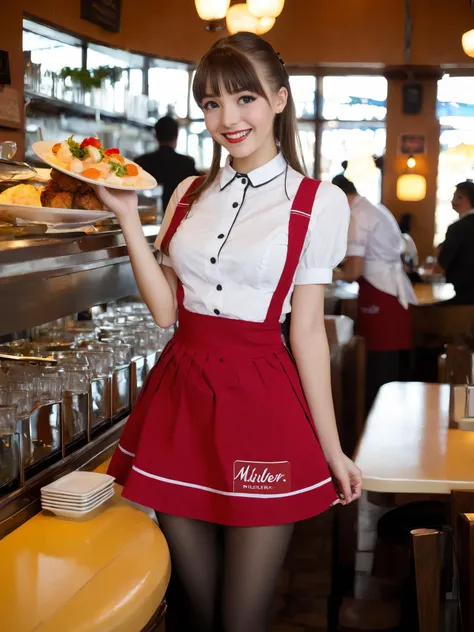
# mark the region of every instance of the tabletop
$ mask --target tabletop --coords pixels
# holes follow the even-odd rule
[[[10,632],[104,632],[140,632],[152,618],[163,598],[170,576],[170,556],[164,537],[157,525],[143,512],[120,497],[121,487],[116,486],[116,495],[96,511],[88,520],[76,521],[59,518],[48,512],[41,512],[0,541],[0,557],[1,561],[0,586],[1,629]]]
[[[453,284],[442,282],[435,282],[433,283],[415,283],[413,287],[417,298],[419,305],[428,305],[452,299],[455,294]],[[341,282],[336,283],[325,287],[325,296],[326,300],[332,299],[341,300],[357,300],[359,287],[357,282],[349,283]]]
[[[411,382],[394,382],[384,385],[380,390],[370,414],[357,451],[356,461],[363,474],[363,487],[366,492],[448,494],[453,489],[474,489],[474,432],[463,431],[449,428],[449,385]]]

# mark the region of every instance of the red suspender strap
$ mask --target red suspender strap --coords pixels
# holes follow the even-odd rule
[[[280,280],[274,293],[268,310],[265,322],[278,322],[282,312],[283,304],[292,284],[302,252],[309,225],[315,198],[321,182],[308,178],[304,178],[299,187],[293,202],[290,214],[288,234],[288,247],[286,260]]]
[[[190,195],[202,182],[205,176],[200,176],[195,178],[177,205],[169,226],[161,243],[160,250],[164,250],[169,251],[169,246],[170,242],[181,222],[187,214],[189,206],[191,202]]]

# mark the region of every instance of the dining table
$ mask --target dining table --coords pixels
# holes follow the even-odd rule
[[[359,284],[355,282],[336,281],[335,283],[325,286],[325,301],[324,310],[326,315],[343,314],[355,319],[357,314],[357,304],[359,289]],[[433,305],[452,299],[455,295],[454,287],[451,283],[447,283],[441,280],[436,280],[428,282],[418,282],[413,284],[414,291],[418,302],[418,306],[422,307]]]
[[[449,421],[450,385],[418,382],[392,382],[382,386],[370,412],[356,452],[355,461],[362,471],[363,489],[367,492],[447,495],[453,490],[474,490],[474,432],[451,428]]]

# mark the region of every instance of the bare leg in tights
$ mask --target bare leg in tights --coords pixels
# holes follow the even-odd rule
[[[268,632],[271,603],[278,577],[284,561],[292,534],[294,524],[264,527],[226,527],[224,533],[225,540],[223,614],[224,632]]]
[[[159,523],[170,549],[173,571],[177,576],[187,596],[191,610],[190,617],[193,626],[188,632],[212,632],[214,628],[214,620],[219,553],[218,546],[218,527],[210,523],[157,513]]]
[[[221,527],[205,522],[158,514],[159,522],[170,548],[173,566],[187,595],[192,611],[190,632],[211,632],[215,630],[226,632],[268,632],[270,608],[275,587],[293,531],[293,525],[285,525],[265,527]],[[217,583],[220,570],[223,578],[221,613],[223,627],[219,628],[214,618],[216,607]],[[219,529],[223,529],[224,542],[223,569],[218,569],[221,558],[218,535]]]

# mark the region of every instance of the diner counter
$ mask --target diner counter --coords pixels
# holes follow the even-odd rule
[[[142,511],[120,497],[121,488],[116,484],[116,495],[95,512],[89,519],[81,521],[65,520],[44,510],[0,541],[0,629],[9,632],[141,632],[153,617],[163,599],[170,575],[170,557],[165,539],[155,522]],[[95,471],[106,471],[106,462]]]
[[[451,283],[439,282],[427,283],[415,283],[413,287],[419,305],[429,305],[452,299],[455,295],[454,289]],[[358,296],[359,287],[357,282],[349,283],[339,281],[329,286],[325,287],[325,299],[329,300],[333,299],[343,301],[357,300]]]
[[[111,301],[124,296],[134,294],[137,290],[123,234],[117,227],[92,234],[77,233],[0,240],[0,292],[3,304],[8,305],[8,310],[0,310],[0,336],[18,332],[86,309],[93,305]],[[158,225],[143,225],[144,236],[151,247],[160,229]]]

